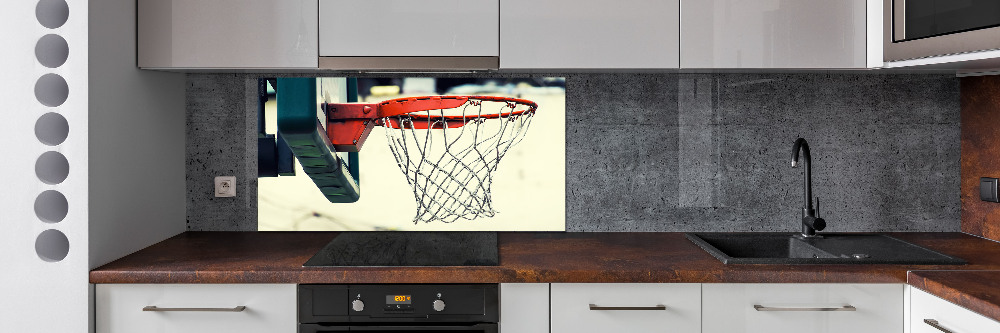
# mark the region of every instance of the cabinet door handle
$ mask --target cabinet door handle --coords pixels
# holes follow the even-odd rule
[[[590,310],[666,310],[666,305],[659,305],[644,307],[616,307],[600,306],[593,304],[589,304]]]
[[[941,326],[937,320],[931,319],[925,319],[922,321],[928,325],[943,332],[948,333],[954,333],[954,332]]]
[[[755,304],[753,308],[757,311],[783,311],[787,312],[794,311],[855,311],[857,310],[854,306],[850,305],[846,305],[841,307],[769,307],[757,304]]]
[[[184,311],[191,312],[243,312],[246,308],[246,306],[238,306],[231,308],[162,308],[155,306],[144,306],[142,311],[169,312],[180,312]]]

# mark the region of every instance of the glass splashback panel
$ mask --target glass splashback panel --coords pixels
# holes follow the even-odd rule
[[[489,78],[435,77],[325,77],[321,78],[276,78],[261,85],[258,128],[258,171],[257,190],[258,230],[268,231],[565,231],[566,147],[565,77]],[[407,115],[365,118],[366,110],[381,115],[422,103],[435,106]],[[362,130],[374,120],[378,120],[366,137]],[[367,110],[347,103],[366,103]],[[529,113],[529,103],[538,107]],[[400,102],[412,99],[425,102]]]

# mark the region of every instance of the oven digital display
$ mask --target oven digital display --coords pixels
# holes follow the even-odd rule
[[[411,304],[411,295],[386,295],[386,304]]]

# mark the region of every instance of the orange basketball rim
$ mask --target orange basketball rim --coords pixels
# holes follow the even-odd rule
[[[537,104],[529,100],[508,97],[486,96],[423,96],[393,99],[377,103],[352,103],[326,104],[327,124],[326,130],[332,146],[339,152],[358,152],[374,126],[382,126],[397,129],[402,126],[415,129],[433,129],[458,128],[475,121],[484,121],[492,119],[508,119],[524,115],[529,116],[533,115],[537,108]],[[499,107],[483,107],[484,102],[499,105]]]

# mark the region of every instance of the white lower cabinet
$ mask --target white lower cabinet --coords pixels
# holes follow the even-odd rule
[[[939,333],[943,332],[960,333],[1000,332],[1000,323],[918,289],[910,287],[910,312],[909,319],[910,333]]]
[[[551,284],[551,333],[619,332],[640,333],[651,332],[696,333],[701,331],[701,284],[664,284],[642,283],[610,284],[566,284]]]
[[[549,283],[501,283],[500,288],[500,333],[549,333]]]
[[[296,284],[97,284],[96,289],[96,333],[124,333],[145,332],[180,333],[237,332],[246,333],[297,332]]]
[[[847,332],[961,333],[1000,332],[1000,323],[920,290],[899,284],[713,284],[601,283],[516,283],[501,285],[501,333],[669,332],[674,333],[824,333]],[[165,333],[239,332],[244,333],[297,332],[297,307],[296,284],[97,284],[96,289],[96,333],[160,332]]]
[[[869,332],[874,333],[903,332],[903,319],[905,286],[901,284],[704,284],[702,304],[703,333],[834,333],[843,332],[862,333]]]

